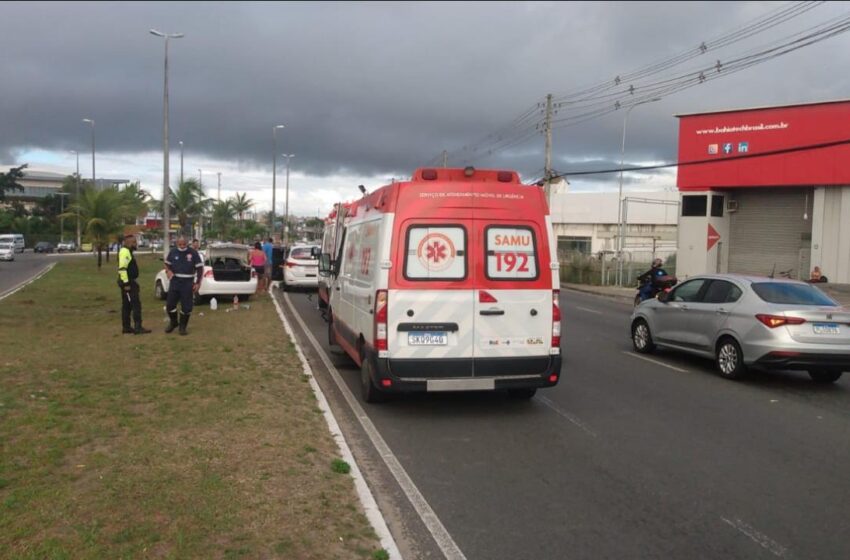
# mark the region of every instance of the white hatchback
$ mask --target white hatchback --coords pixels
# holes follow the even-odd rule
[[[257,291],[257,276],[255,271],[249,266],[248,259],[249,246],[239,244],[223,243],[209,246],[206,251],[199,251],[204,263],[203,279],[196,298],[197,302],[215,296],[223,301],[222,296],[229,298],[237,295],[242,300],[247,299]],[[165,301],[170,283],[164,269],[156,274],[155,285],[155,296]]]
[[[13,243],[0,243],[0,260],[9,261],[13,261],[14,257],[15,247]]]
[[[318,245],[293,246],[283,266],[284,270],[282,286],[284,290],[294,287],[300,287],[318,289],[318,255],[316,254],[319,248]],[[314,247],[317,251],[313,251]]]

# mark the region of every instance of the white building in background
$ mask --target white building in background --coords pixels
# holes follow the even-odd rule
[[[588,255],[613,254],[617,248],[618,216],[618,192],[590,193],[573,193],[560,185],[550,193],[550,206],[554,232],[557,238],[559,254],[580,253]],[[623,192],[625,200],[624,252],[631,254],[640,253],[642,259],[656,253],[664,258],[676,251],[679,193],[664,191],[638,192]]]

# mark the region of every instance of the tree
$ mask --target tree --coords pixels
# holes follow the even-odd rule
[[[231,200],[213,202],[211,206],[211,233],[220,239],[227,239],[230,233],[235,213],[232,204]]]
[[[254,204],[253,201],[247,198],[247,193],[240,194],[237,192],[236,196],[231,198],[231,202],[234,212],[238,215],[240,229],[243,229],[244,219],[244,214],[252,208]]]
[[[203,190],[198,182],[194,178],[190,178],[179,184],[176,190],[172,191],[171,198],[171,206],[175,213],[179,223],[181,232],[185,234],[191,234],[191,228],[195,221],[200,219],[209,203],[204,194]]]
[[[98,254],[97,266],[100,270],[102,263],[102,251],[106,248],[110,241],[117,240],[118,236],[123,233],[123,229],[126,222],[134,217],[137,209],[124,193],[120,192],[115,186],[101,190],[93,189],[87,189],[81,192],[80,200],[73,204],[63,216],[67,218],[74,217],[79,212],[83,230],[87,239],[92,243]]]
[[[24,174],[23,171],[29,164],[24,164],[20,166],[11,168],[7,173],[0,173],[0,200],[4,200],[7,191],[22,191],[25,189],[16,180],[23,178]]]

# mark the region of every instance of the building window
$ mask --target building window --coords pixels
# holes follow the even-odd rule
[[[557,241],[558,245],[557,249],[559,254],[578,253],[589,255],[591,252],[591,237],[559,236]]]
[[[707,214],[707,195],[686,195],[682,197],[682,217],[692,217],[696,216],[705,217]]]
[[[725,197],[716,195],[712,196],[711,213],[711,217],[723,217],[724,209],[724,205]]]

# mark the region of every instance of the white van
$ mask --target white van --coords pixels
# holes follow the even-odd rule
[[[367,402],[379,401],[385,392],[491,390],[506,389],[513,397],[531,398],[537,389],[557,385],[561,367],[558,263],[548,206],[541,188],[523,185],[514,171],[467,169],[418,169],[410,181],[393,182],[350,204],[338,215],[343,222],[337,254],[322,252],[319,272],[327,277],[329,298],[329,344],[338,345],[361,367],[362,395]]]
[[[0,234],[0,244],[12,244],[15,252],[23,253],[25,248],[25,240],[23,234]]]

